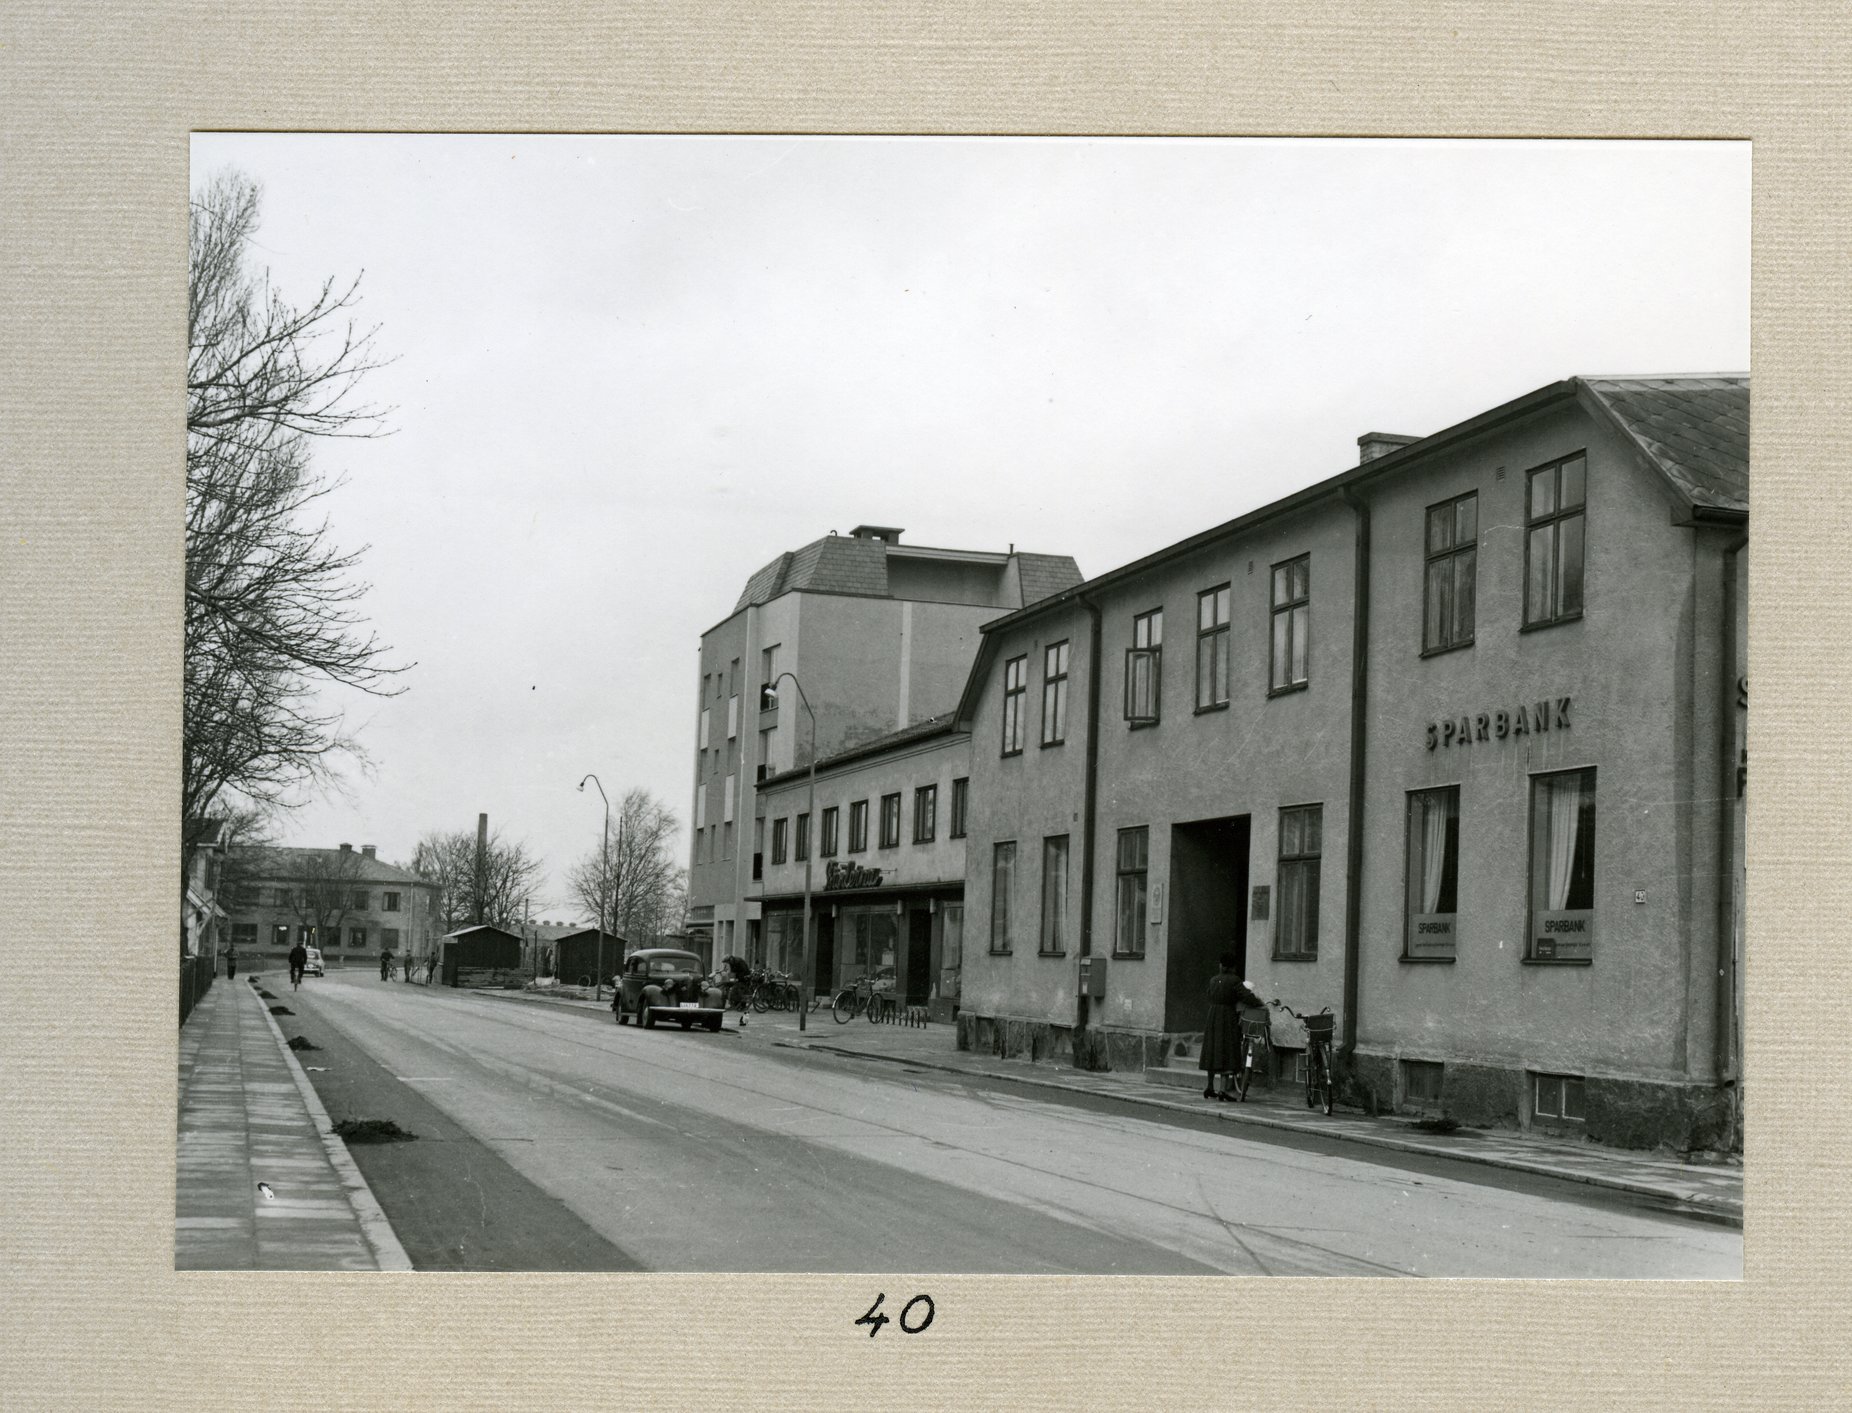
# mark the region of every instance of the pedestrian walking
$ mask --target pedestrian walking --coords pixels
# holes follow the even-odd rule
[[[435,973],[439,964],[439,955],[434,951],[427,959],[425,982],[427,986],[432,984]]]
[[[1236,953],[1229,951],[1220,956],[1220,972],[1209,982],[1207,1015],[1199,1066],[1206,1074],[1205,1099],[1226,1100],[1228,1079],[1241,1063],[1240,1011],[1243,1006],[1264,1007],[1264,1003],[1237,974],[1239,959]]]
[[[380,961],[380,980],[385,981],[391,980],[393,955],[390,949],[382,949]]]
[[[237,960],[235,948],[228,948],[226,953],[227,975],[228,979],[235,979],[237,966]]]
[[[415,959],[408,953],[402,958],[402,970],[401,977],[402,981],[409,984],[414,980]]]

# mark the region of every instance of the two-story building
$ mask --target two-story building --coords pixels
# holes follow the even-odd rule
[[[1360,437],[1361,463],[1333,478],[989,623],[956,720],[972,736],[961,1044],[1064,1050],[1114,1068],[1162,1065],[1178,1039],[1202,1029],[1205,984],[1229,950],[1255,989],[1303,1011],[1334,1010],[1345,1068],[1381,1105],[1443,1109],[1462,1120],[1559,1127],[1616,1143],[1712,1144],[1735,1137],[1739,1065],[1749,380],[1725,377],[1559,381],[1429,437]],[[1287,1024],[1275,1032],[1288,1057],[1304,1033]]]
[[[964,934],[965,827],[971,742],[947,713],[818,761],[813,784],[808,768],[773,775],[760,784],[757,799],[768,842],[761,871],[763,924],[758,951],[748,958],[794,975],[800,974],[806,878],[810,885],[813,948],[807,977],[812,988],[826,995],[865,975],[890,971],[905,1005],[926,1006],[933,1019],[952,1020],[958,1005]]]
[[[440,927],[436,909],[438,885],[411,871],[377,859],[375,846],[341,844],[337,849],[235,846],[227,852],[223,898],[226,934],[248,966],[282,959],[296,943],[321,948],[329,965],[338,965],[350,958],[374,960],[383,949],[397,956],[428,957],[434,952]]]
[[[762,779],[829,757],[953,709],[977,649],[981,624],[1081,581],[1079,569],[1068,556],[948,549],[904,544],[899,528],[863,525],[780,555],[750,577],[729,616],[704,634],[700,644],[687,923],[692,945],[714,957],[760,953],[761,898],[755,863],[762,867],[766,843],[753,791]],[[772,700],[761,689],[783,678],[783,686]]]

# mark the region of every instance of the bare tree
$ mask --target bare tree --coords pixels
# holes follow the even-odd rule
[[[351,916],[364,911],[364,903],[358,895],[363,892],[359,856],[350,851],[311,851],[291,891],[293,909],[301,924],[314,927],[315,945],[326,947],[338,944],[342,927]]]
[[[644,788],[628,789],[612,822],[606,849],[593,848],[567,875],[571,895],[603,928],[636,943],[678,930],[685,911],[685,875],[679,864],[675,841],[680,825],[672,810]]]
[[[358,379],[375,366],[370,333],[357,330],[350,316],[358,286],[327,283],[306,307],[293,307],[246,263],[259,212],[259,189],[249,178],[227,171],[196,192],[190,210],[188,413],[183,703],[183,871],[213,814],[240,800],[274,807],[301,784],[328,781],[339,756],[360,754],[337,712],[317,704],[316,691],[330,682],[381,695],[395,692],[386,648],[366,626],[356,606],[368,587],[353,577],[360,553],[336,548],[318,503],[339,485],[312,470],[309,449],[314,438],[378,435],[382,412],[352,401]]]
[[[411,868],[438,886],[435,913],[446,933],[476,921],[507,929],[519,924],[540,877],[542,867],[521,842],[505,840],[498,830],[491,834],[479,869],[474,831],[429,831],[418,841]]]

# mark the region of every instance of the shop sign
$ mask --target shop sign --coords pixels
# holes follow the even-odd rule
[[[1438,914],[1412,914],[1410,919],[1409,956],[1453,956],[1455,952],[1455,914]]]
[[[1568,911],[1546,911],[1535,913],[1535,931],[1532,944],[1532,957],[1545,960],[1587,960],[1592,954],[1593,914],[1589,909]]]
[[[1462,746],[1477,742],[1569,729],[1572,697],[1564,696],[1529,704],[1520,704],[1513,710],[1500,710],[1429,722],[1426,727],[1426,747],[1430,751],[1445,747]]]
[[[827,866],[824,891],[876,887],[883,883],[883,871],[878,868],[871,868],[855,863],[832,862]]]

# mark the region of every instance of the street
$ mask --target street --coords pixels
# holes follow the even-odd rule
[[[419,1136],[414,1142],[354,1146],[352,1153],[417,1268],[745,1271],[1738,1278],[1743,1235],[1553,1180],[1289,1140],[1105,1103],[1068,1101],[998,1083],[770,1048],[760,1036],[620,1028],[594,1015],[457,991],[380,982],[375,973],[337,971],[278,997],[297,1013],[281,1024],[322,1048],[299,1055],[332,1118],[388,1118]]]

